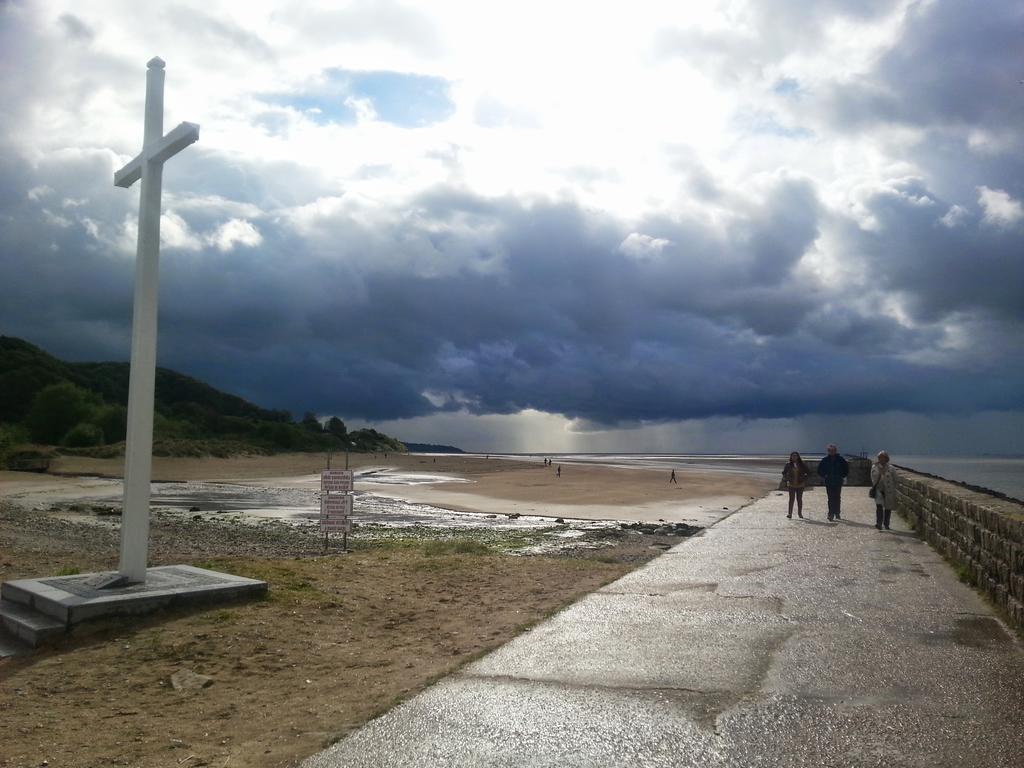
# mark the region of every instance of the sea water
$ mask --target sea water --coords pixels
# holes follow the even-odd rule
[[[967,483],[1003,493],[1019,500],[1024,500],[1024,457],[946,456],[898,455],[891,458],[894,464],[948,479]]]
[[[778,477],[788,459],[786,455],[754,454],[561,454],[547,456],[555,462],[582,462],[625,467],[640,467],[652,469],[691,469],[704,471]],[[1024,457],[903,455],[894,454],[890,457],[895,465],[996,491],[1024,501]],[[806,453],[803,458],[820,459],[822,454]]]

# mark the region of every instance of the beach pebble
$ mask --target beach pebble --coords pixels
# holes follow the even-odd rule
[[[175,690],[190,690],[204,688],[208,687],[214,683],[214,678],[196,673],[191,670],[183,668],[172,674],[170,678],[170,682]]]

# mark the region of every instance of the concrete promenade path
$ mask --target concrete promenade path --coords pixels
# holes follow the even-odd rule
[[[957,580],[954,570],[894,516],[892,532],[875,531],[873,503],[863,487],[844,489],[844,522],[826,524],[824,490],[805,493],[805,520],[785,519],[785,496],[772,493],[550,619],[375,720],[303,764],[306,768],[418,766],[883,766],[1013,768],[1024,766],[1024,649],[981,598]]]

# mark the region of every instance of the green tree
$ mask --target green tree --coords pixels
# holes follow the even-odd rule
[[[87,420],[100,404],[99,398],[94,394],[69,382],[62,382],[45,387],[36,394],[25,419],[25,423],[33,440],[40,443],[57,444],[75,425]]]
[[[326,425],[326,431],[333,435],[342,439],[343,440],[347,439],[348,434],[346,425],[344,423],[341,419],[332,416],[328,421]]]
[[[323,427],[317,418],[315,412],[307,411],[304,415],[301,423],[302,427],[308,431],[315,433],[319,433],[323,432]]]
[[[101,431],[104,444],[116,443],[126,439],[127,411],[125,407],[120,405],[105,405],[98,409],[91,418],[91,423],[97,426]]]
[[[104,440],[104,434],[101,428],[94,423],[87,422],[83,422],[78,424],[68,431],[62,440],[62,444],[69,447],[89,447],[102,445]]]
[[[5,467],[8,456],[13,453],[16,446],[26,441],[27,436],[24,432],[24,428],[16,425],[10,424],[0,423],[0,468]]]
[[[274,448],[290,450],[295,448],[298,443],[301,434],[295,425],[277,422],[261,422],[257,429],[257,435],[263,440],[267,441]]]

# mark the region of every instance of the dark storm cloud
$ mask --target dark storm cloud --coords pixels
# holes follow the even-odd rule
[[[906,307],[919,322],[935,322],[959,312],[988,314],[1008,323],[1024,324],[1024,219],[1004,225],[986,222],[983,210],[976,201],[953,224],[942,223],[952,203],[937,198],[918,181],[910,180],[870,196],[864,204],[877,223],[876,229],[864,230],[848,222],[844,227],[843,240],[848,254],[859,254],[865,265],[871,287],[886,291],[896,291],[908,299]]]
[[[1024,6],[1016,2],[987,2],[983,8],[970,0],[946,0],[911,5],[905,23],[905,31],[898,43],[881,58],[873,70],[823,95],[837,128],[856,131],[871,123],[897,122],[926,127],[938,125],[971,125],[993,130],[1002,127],[1019,129],[1024,113],[1024,95],[1019,84],[1024,53]]]
[[[781,172],[730,180],[715,175],[690,147],[669,148],[666,161],[692,205],[627,222],[571,202],[484,196],[464,187],[437,185],[406,200],[365,200],[328,173],[283,161],[264,161],[197,145],[173,159],[164,175],[165,244],[161,255],[160,362],[266,405],[378,421],[463,409],[476,414],[513,413],[528,408],[580,418],[593,425],[635,424],[707,417],[769,418],[887,412],[954,413],[1019,408],[1024,363],[1019,362],[1024,321],[1024,226],[1011,207],[1024,198],[1019,132],[1023,87],[1007,95],[1000,77],[1018,81],[1020,6],[994,3],[983,13],[960,1],[912,5],[900,40],[872,71],[834,91],[808,92],[797,79],[780,79],[771,98],[788,105],[787,122],[756,105],[738,114],[731,129],[786,135],[795,147],[807,134],[793,127],[802,113],[813,127],[839,123],[847,135],[883,146],[893,123],[924,129],[930,139],[883,163],[899,163],[904,179],[869,178],[856,188],[857,221],[819,199],[826,183],[848,192],[854,181]],[[49,25],[23,7],[5,6],[0,31],[0,61],[24,61],[25,79],[0,80],[7,115],[0,129],[0,227],[0,333],[21,336],[69,360],[127,359],[138,190],[114,189],[111,173],[139,147],[55,149],[23,154],[18,119],[34,110],[29,93],[47,88],[45,101],[68,106],[70,123],[81,120],[99,86],[139,93],[141,70],[97,53],[80,69],[74,53],[95,41],[70,16]],[[889,2],[807,2],[752,7],[746,28],[760,30],[758,40],[665,33],[660,52],[702,62],[725,79],[745,76],[817,42],[831,19],[874,20],[893,10]],[[337,13],[298,9],[293,21],[308,32],[311,45],[382,39],[432,55],[440,50],[438,30],[414,12],[358,2]],[[448,114],[446,80],[388,75],[347,94],[397,103],[391,122],[413,126]],[[227,20],[192,11],[186,27],[209,43],[202,55],[214,66],[221,46],[266,59],[272,53],[263,41]],[[583,185],[616,182],[619,169],[595,164],[568,168],[566,176]],[[277,106],[256,119],[270,134],[287,136],[295,111]],[[434,153],[456,179],[473,150],[454,144]],[[32,39],[61,40],[63,73]],[[392,167],[376,160],[353,177],[388,178]],[[981,150],[948,126],[986,133]],[[986,208],[995,194],[1010,208],[1000,218]],[[402,112],[403,93],[424,97]]]
[[[168,193],[165,214],[175,217],[176,240],[162,252],[160,362],[270,406],[380,421],[462,408],[474,413],[513,413],[528,407],[603,424],[628,424],[710,416],[785,417],[811,413],[864,413],[889,409],[955,411],[977,407],[1009,407],[1023,377],[1011,365],[979,384],[967,370],[918,366],[901,358],[901,351],[939,343],[936,332],[883,321],[808,280],[799,264],[818,236],[825,216],[809,181],[780,174],[753,194],[729,202],[730,220],[722,227],[689,215],[653,217],[630,226],[571,204],[483,197],[461,188],[435,187],[396,211],[363,209],[345,197],[302,199],[286,170],[273,174],[195,151],[166,176],[170,191],[192,178],[190,195]],[[5,159],[0,189],[5,214],[0,223],[0,328],[72,359],[126,359],[128,347],[133,243],[125,240],[138,197],[108,183],[116,159],[106,152],[60,153],[38,167]],[[1001,311],[1004,322],[1020,321],[1010,301],[1019,269],[1011,260],[1009,232],[952,233],[936,221],[943,205],[913,206],[928,191],[914,186],[867,199],[866,206],[884,228],[906,227],[900,239],[879,243],[871,233],[850,231],[851,251],[870,253],[882,289],[906,294],[922,322],[949,312]],[[218,244],[217,229],[235,218],[259,233],[258,242]],[[919,275],[930,260],[953,272],[959,290]],[[972,266],[960,262],[956,237],[974,244]],[[985,276],[980,264],[1002,270],[1003,280]],[[902,265],[891,265],[885,257],[897,244]]]
[[[87,216],[80,203],[95,191],[89,179],[109,176],[113,157],[106,153],[67,154],[61,162],[33,168],[5,153],[0,161],[0,279],[0,326],[5,334],[32,339],[57,353],[76,360],[90,354],[110,355],[120,351],[118,341],[125,337],[125,312],[130,316],[131,262],[110,253],[89,234],[91,217],[121,220],[129,208],[111,194],[92,197]]]

